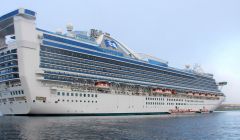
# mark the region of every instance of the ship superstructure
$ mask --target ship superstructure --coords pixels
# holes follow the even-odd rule
[[[134,52],[125,45],[112,37],[109,33],[105,33],[95,29],[91,29],[90,32],[78,31],[74,31],[72,25],[67,25],[67,33],[57,32],[51,32],[36,27],[36,12],[26,9],[19,9],[0,17],[0,111],[4,114],[76,114],[83,115],[87,114],[91,115],[102,114],[145,114],[205,112],[209,112],[213,111],[221,104],[225,97],[223,93],[218,89],[218,85],[214,79],[212,74],[208,74],[191,70],[184,70],[175,68],[168,66],[168,62],[145,54],[139,54]]]

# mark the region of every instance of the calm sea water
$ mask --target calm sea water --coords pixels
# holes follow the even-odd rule
[[[112,140],[116,139],[145,140],[157,139],[162,140],[166,139],[169,140],[193,140],[207,139],[211,140],[220,139],[224,139],[228,140],[233,139],[240,140],[240,112],[237,111],[233,112],[217,112],[209,114],[205,114],[173,116],[168,115],[148,116],[105,116],[91,117],[87,116],[41,117],[11,116],[6,116],[0,117],[0,140],[17,139],[24,139],[35,140],[42,139],[46,140],[63,139],[84,139],[88,140],[95,139],[103,139]]]

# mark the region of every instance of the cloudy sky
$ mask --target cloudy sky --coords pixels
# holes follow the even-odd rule
[[[30,9],[37,12],[37,26],[44,29],[55,31],[59,29],[65,30],[66,23],[73,23],[75,30],[87,30],[91,28],[97,28],[109,33],[114,37],[125,43],[129,47],[138,52],[150,54],[159,58],[169,61],[170,66],[182,68],[187,64],[193,65],[197,63],[201,65],[205,72],[212,73],[217,81],[228,81],[228,86],[222,88],[227,97],[226,103],[240,103],[240,25],[240,0],[234,0],[169,0],[165,1],[157,0],[122,0],[118,1],[108,0],[69,0],[65,1],[53,0],[35,0],[35,1],[21,0],[1,1],[0,15],[21,7]]]

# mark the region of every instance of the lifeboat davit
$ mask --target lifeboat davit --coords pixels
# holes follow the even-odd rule
[[[107,82],[101,81],[99,81],[95,83],[95,86],[101,88],[109,88],[110,86],[111,85]]]

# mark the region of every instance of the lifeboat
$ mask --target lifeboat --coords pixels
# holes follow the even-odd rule
[[[172,94],[176,94],[176,91],[175,90],[171,90]]]
[[[194,94],[191,92],[187,92],[187,96],[188,95],[192,96]]]
[[[206,95],[209,97],[213,97],[212,96],[210,93]]]
[[[164,90],[157,88],[152,90],[154,93],[161,93],[162,95],[163,91]]]
[[[99,88],[109,88],[110,86],[111,85],[107,82],[99,81],[95,83],[95,86]]]
[[[168,94],[172,94],[172,90],[168,89],[166,89],[162,91],[164,92],[162,93]]]
[[[197,93],[193,93],[194,96],[199,96],[201,94]]]

